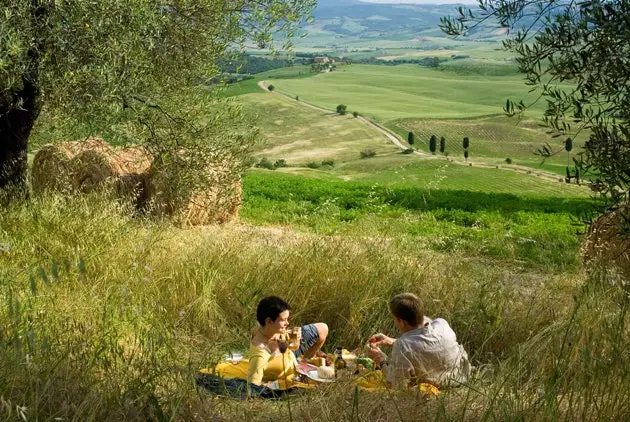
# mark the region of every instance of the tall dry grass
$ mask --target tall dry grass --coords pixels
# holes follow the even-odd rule
[[[627,286],[608,275],[586,281],[579,276],[562,276],[552,272],[524,273],[500,262],[421,250],[404,239],[350,238],[295,233],[285,229],[265,229],[235,224],[218,228],[181,230],[162,222],[129,219],[127,207],[94,195],[78,198],[45,197],[0,210],[0,411],[3,419],[28,420],[243,420],[289,419],[288,402],[242,402],[208,397],[193,386],[197,369],[211,365],[227,350],[246,349],[257,301],[266,294],[283,295],[293,306],[292,323],[326,321],[332,330],[327,347],[361,345],[373,331],[396,333],[387,309],[387,299],[396,292],[413,291],[424,299],[427,315],[447,318],[479,369],[472,383],[433,400],[409,392],[357,393],[347,385],[323,388],[291,400],[293,420],[556,419],[566,417],[592,419],[598,414],[614,419],[627,418],[630,370]]]

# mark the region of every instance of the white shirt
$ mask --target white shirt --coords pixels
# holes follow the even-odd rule
[[[391,359],[386,370],[387,380],[394,386],[405,386],[410,382],[415,383],[426,382],[442,388],[450,384],[455,386],[461,383],[466,382],[470,373],[470,365],[467,354],[463,347],[457,342],[456,335],[447,322],[440,318],[433,320],[425,317],[425,321],[428,325],[404,333],[394,342]]]

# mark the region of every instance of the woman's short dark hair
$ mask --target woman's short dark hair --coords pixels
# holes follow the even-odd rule
[[[256,315],[257,320],[261,326],[264,326],[267,318],[270,318],[273,322],[278,318],[279,314],[287,310],[291,310],[291,309],[287,302],[280,298],[276,296],[269,296],[262,299],[259,303],[257,308]]]

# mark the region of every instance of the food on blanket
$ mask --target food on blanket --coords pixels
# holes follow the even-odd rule
[[[351,352],[346,349],[342,349],[342,359],[347,362],[356,360],[357,356]]]
[[[307,359],[307,362],[311,364],[319,367],[320,366],[326,366],[326,359],[323,357],[315,357]]]
[[[355,360],[355,362],[360,369],[360,365],[361,366],[366,369],[374,369],[374,363],[372,359],[367,357],[360,357]]]
[[[323,379],[335,379],[335,371],[333,367],[331,366],[321,366],[317,368],[317,376]]]

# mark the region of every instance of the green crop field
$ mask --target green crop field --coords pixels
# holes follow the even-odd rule
[[[469,136],[470,142],[469,150],[472,162],[481,157],[486,163],[501,164],[509,157],[514,164],[529,166],[536,170],[544,170],[564,174],[566,165],[571,165],[571,155],[564,151],[562,145],[563,138],[559,140],[548,133],[548,129],[533,119],[520,120],[503,116],[469,120],[404,120],[391,122],[387,125],[402,137],[406,137],[409,131],[413,131],[416,138],[415,148],[429,152],[429,140],[432,135],[436,135],[438,139],[438,148],[440,138],[445,136],[446,142],[445,150],[450,156],[463,157],[462,139]],[[534,154],[542,145],[547,143],[554,146],[558,154],[543,161],[541,157]],[[580,137],[574,145],[577,151],[584,137]]]
[[[400,154],[395,154],[367,160],[361,160],[347,163],[342,165],[336,170],[347,180],[361,180],[384,184],[407,185],[420,187],[435,190],[456,190],[475,191],[491,193],[514,193],[530,195],[538,195],[558,197],[585,197],[589,195],[589,191],[586,187],[573,184],[560,183],[549,178],[537,177],[534,171],[529,175],[506,168],[487,168],[471,167],[442,160],[431,160]]]
[[[278,89],[329,109],[333,109],[340,103],[346,104],[351,111],[356,110],[369,117],[381,122],[404,118],[467,118],[487,115],[500,114],[506,99],[523,99],[526,103],[535,101],[536,95],[528,92],[520,76],[506,76],[460,75],[449,72],[424,68],[416,65],[386,66],[364,65],[341,66],[336,72],[320,74],[308,79],[283,79],[274,81],[274,86]],[[537,105],[531,112],[533,117],[541,114],[541,104]]]

